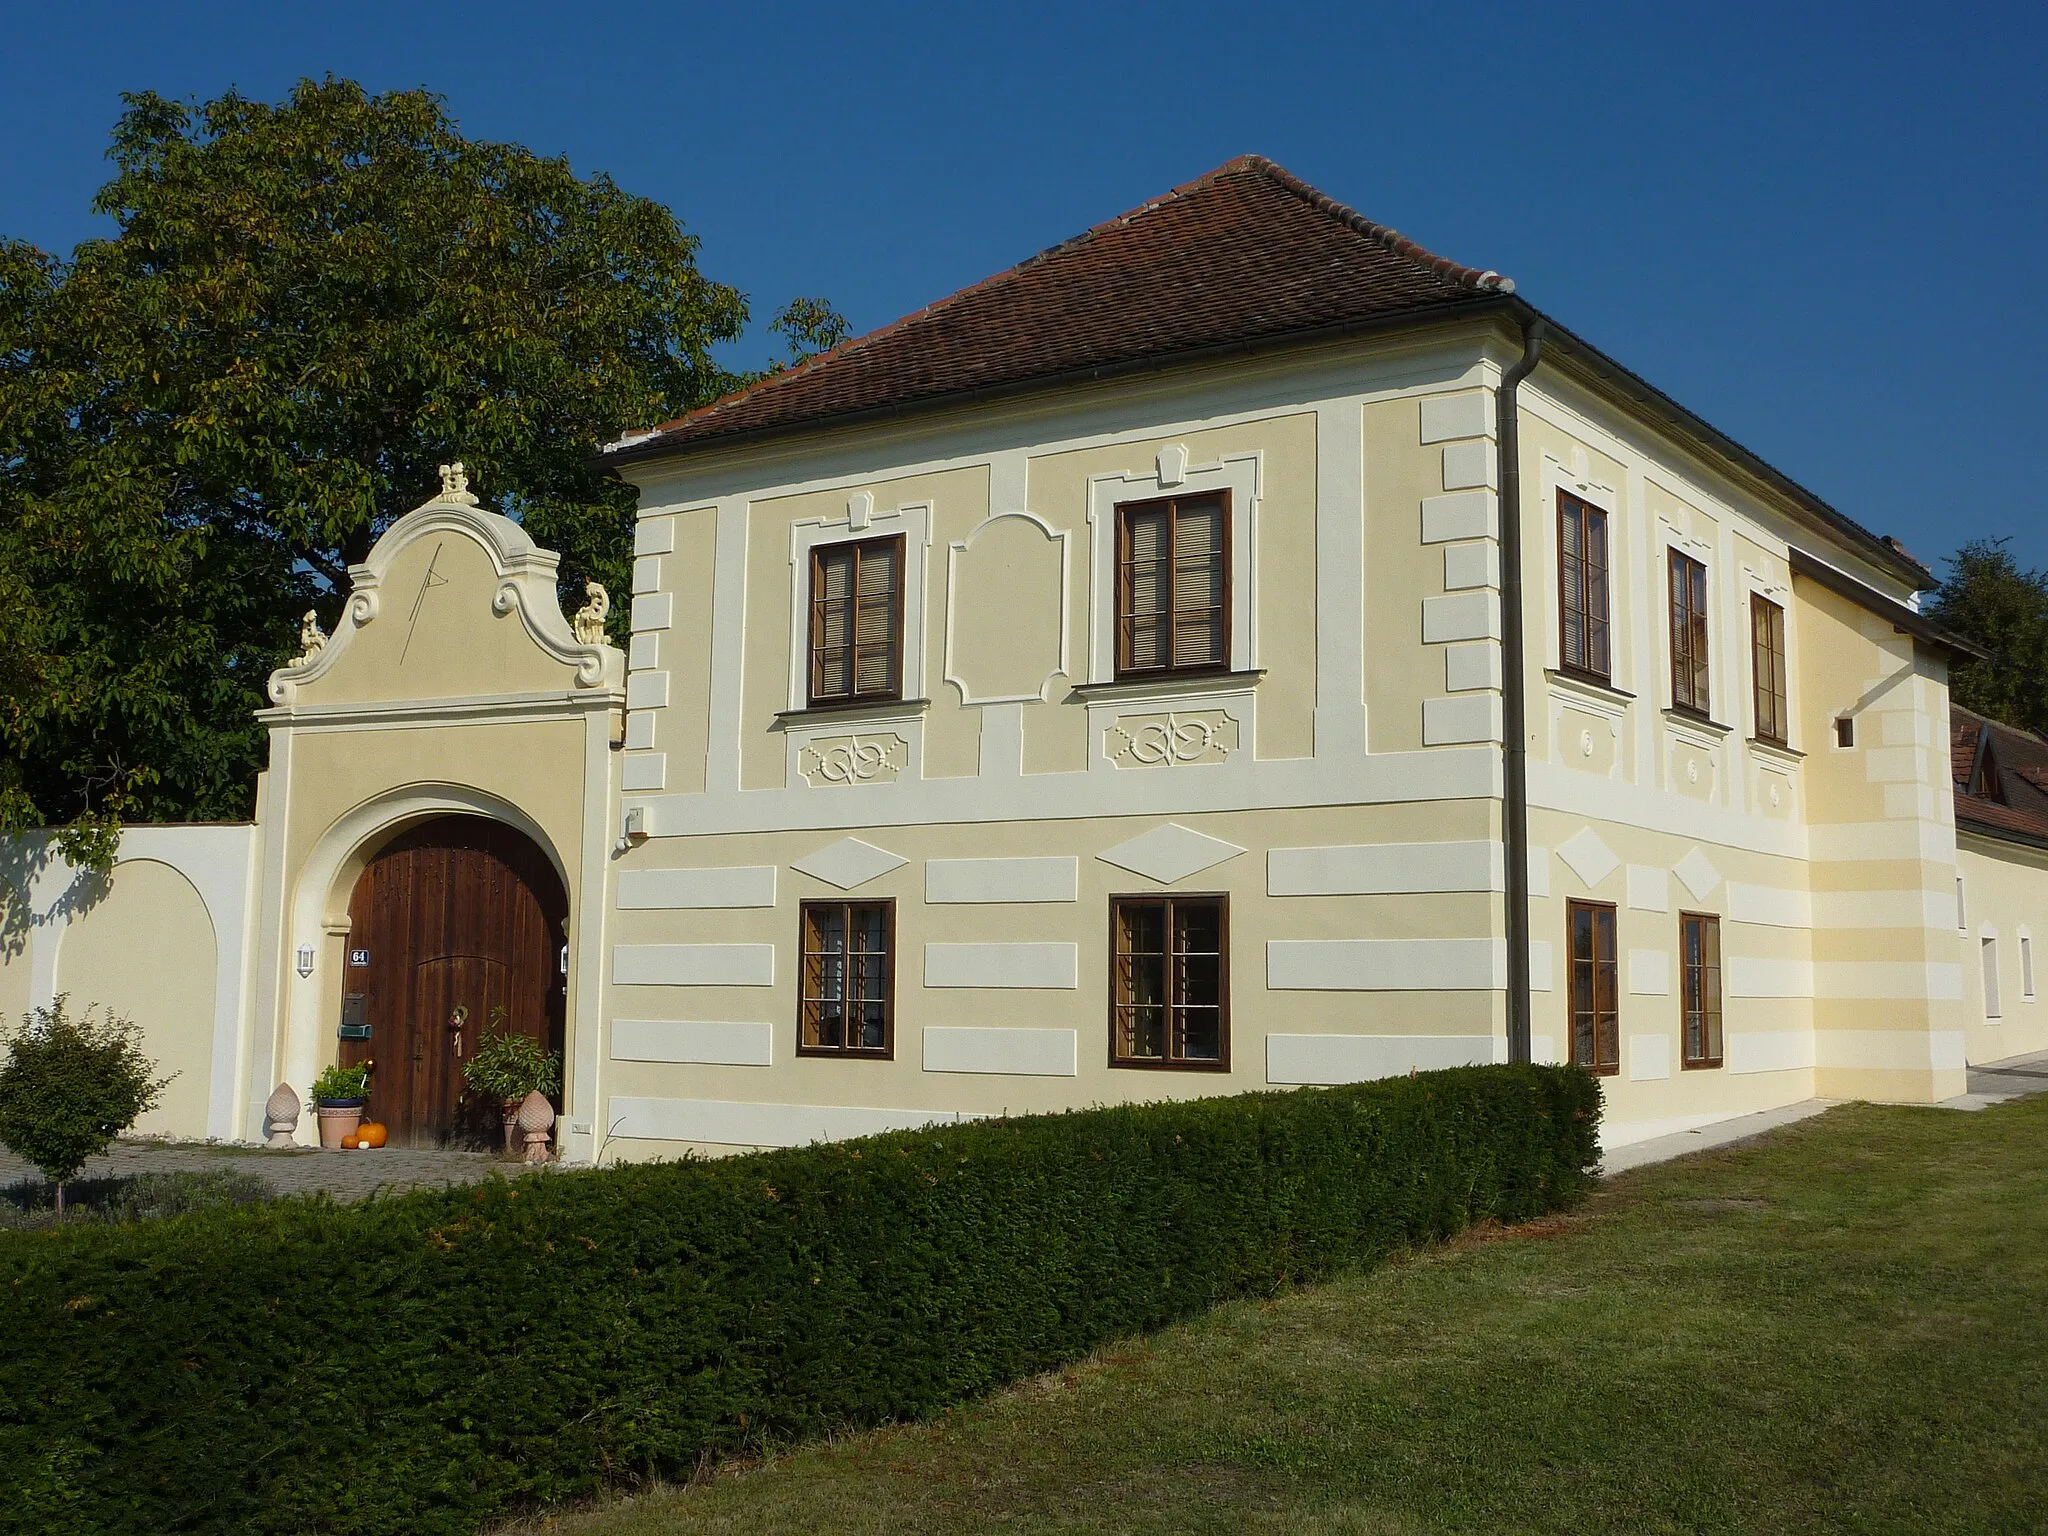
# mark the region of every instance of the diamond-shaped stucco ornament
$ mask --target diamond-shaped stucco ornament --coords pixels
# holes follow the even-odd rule
[[[1595,887],[1619,866],[1620,860],[1600,837],[1589,828],[1584,828],[1557,848],[1557,854],[1588,889]]]
[[[1673,871],[1695,899],[1703,899],[1722,881],[1719,872],[1699,849],[1695,848],[1676,864]]]
[[[793,862],[793,868],[841,889],[852,889],[905,864],[907,859],[849,836]]]
[[[1169,823],[1096,855],[1102,861],[1136,873],[1167,886],[1240,855],[1245,849],[1176,824]]]

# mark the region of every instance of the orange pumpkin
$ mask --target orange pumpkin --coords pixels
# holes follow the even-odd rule
[[[358,1136],[363,1145],[372,1148],[381,1148],[386,1145],[388,1137],[387,1127],[382,1123],[373,1121],[359,1127]]]
[[[360,1144],[358,1132],[350,1132],[343,1136],[340,1143],[341,1149],[355,1150]]]

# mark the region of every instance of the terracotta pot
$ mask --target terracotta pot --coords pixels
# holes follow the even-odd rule
[[[518,1098],[508,1098],[501,1101],[502,1124],[504,1143],[504,1152],[508,1155],[514,1154],[517,1144],[515,1139],[518,1134],[516,1119],[523,1101]]]
[[[353,1133],[361,1122],[364,1105],[359,1101],[351,1104],[319,1104],[316,1109],[318,1119],[321,1145],[324,1149],[340,1149],[343,1138]]]

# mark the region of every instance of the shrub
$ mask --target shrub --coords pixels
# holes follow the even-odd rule
[[[463,1063],[462,1074],[469,1087],[492,1102],[517,1102],[536,1091],[551,1097],[560,1090],[561,1055],[545,1049],[537,1039],[518,1033],[487,1030],[472,1056]],[[491,1024],[503,1026],[504,1009],[493,1009]]]
[[[172,1079],[154,1077],[154,1063],[141,1051],[135,1024],[110,1013],[96,1019],[90,1007],[81,1019],[68,1015],[66,994],[57,994],[49,1007],[32,1010],[9,1039],[8,1058],[0,1070],[0,1141],[36,1167],[56,1185],[56,1212],[62,1217],[65,1184],[157,1102],[162,1088]]]
[[[67,1187],[67,1221],[94,1220],[113,1222],[150,1221],[221,1206],[247,1205],[275,1198],[270,1185],[258,1176],[238,1169],[172,1170],[142,1173],[131,1177],[73,1180]],[[51,1217],[42,1183],[25,1181],[0,1192],[0,1228],[33,1229],[48,1227]]]
[[[1516,1066],[1461,1069],[1345,1088],[1274,1092],[966,1124],[724,1159],[569,1172],[344,1206],[295,1199],[134,1227],[94,1227],[0,1240],[0,1530],[86,1529],[120,1532],[460,1532],[500,1512],[650,1476],[686,1475],[704,1454],[924,1414],[1236,1296],[1265,1294],[1449,1234],[1481,1217],[1513,1222],[1577,1200],[1595,1157],[1598,1087],[1577,1069]]]
[[[331,1065],[322,1069],[309,1089],[308,1099],[313,1105],[357,1102],[366,1098],[371,1064],[366,1062],[352,1066]]]

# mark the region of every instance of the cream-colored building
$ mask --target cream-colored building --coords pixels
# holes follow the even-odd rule
[[[969,1116],[1367,1078],[1466,1062],[1579,1059],[1604,1076],[1609,1145],[1817,1095],[1932,1102],[1962,1093],[1965,1063],[2044,1044],[2031,987],[2031,931],[2048,931],[2048,854],[1957,827],[1945,666],[1956,646],[1916,611],[1927,572],[1524,303],[1505,279],[1438,259],[1257,160],[1242,160],[833,353],[606,452],[641,495],[628,654],[559,612],[552,559],[451,479],[443,495],[393,526],[361,569],[337,632],[271,681],[272,757],[253,828],[134,829],[97,903],[57,864],[38,876],[1,981],[10,1010],[62,990],[133,1013],[183,1075],[157,1118],[165,1131],[250,1138],[279,1079],[300,1087],[338,1051],[375,1056],[428,1134],[446,1129],[453,1000],[559,1042],[566,1057],[562,1149],[577,1160],[786,1144]],[[2024,964],[1984,1018],[1982,935],[1958,928],[1959,877]],[[470,924],[468,892],[509,884],[524,915]]]

